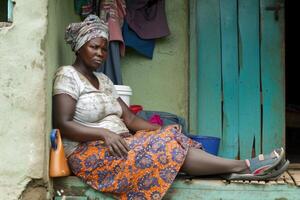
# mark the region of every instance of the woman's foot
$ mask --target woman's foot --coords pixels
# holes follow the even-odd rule
[[[255,180],[256,181],[266,181],[275,180],[279,178],[287,169],[289,165],[289,160],[285,160],[282,162],[270,172],[266,174],[261,175],[245,174],[237,174],[235,173],[224,175],[221,177],[223,178],[230,181],[235,180],[244,180],[251,181]]]
[[[278,176],[285,171],[290,161],[286,161],[284,157],[285,157],[285,152],[283,148],[279,148],[272,151],[269,155],[265,155],[261,154],[258,156],[254,158],[245,160],[246,163],[248,167],[244,170],[238,173],[234,173],[227,175],[224,176],[225,179],[230,180],[262,180],[276,176]]]
[[[268,155],[261,154],[254,158],[250,159],[246,159],[245,161],[248,167],[248,172],[249,174],[258,175],[263,175],[268,173],[283,161],[285,156],[285,152],[283,148],[282,147],[274,150]]]

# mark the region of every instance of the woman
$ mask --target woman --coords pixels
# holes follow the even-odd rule
[[[70,24],[66,31],[66,40],[71,46],[76,55],[76,59],[72,66],[64,66],[59,68],[55,75],[53,92],[54,126],[60,130],[64,139],[65,152],[67,156],[70,167],[75,175],[80,177],[87,184],[99,191],[112,193],[121,199],[161,199],[168,189],[179,171],[192,175],[230,174],[227,178],[234,179],[254,180],[271,179],[281,174],[287,167],[288,161],[284,160],[284,149],[276,149],[268,155],[261,155],[257,158],[244,160],[235,160],[225,159],[211,155],[202,150],[201,144],[191,140],[180,132],[180,127],[176,125],[165,127],[149,123],[133,114],[115,91],[113,84],[104,74],[95,72],[98,67],[102,65],[107,56],[108,34],[107,25],[96,16],[90,15],[83,22]]]

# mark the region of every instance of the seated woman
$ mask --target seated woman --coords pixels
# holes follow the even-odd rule
[[[87,184],[99,191],[112,193],[120,199],[161,199],[171,185],[179,171],[195,176],[219,174],[228,174],[228,179],[254,180],[271,179],[275,178],[284,172],[289,162],[284,159],[284,150],[280,148],[273,151],[267,155],[261,155],[256,158],[244,160],[236,160],[226,159],[209,154],[202,150],[201,144],[190,139],[181,133],[179,126],[175,125],[164,127],[149,123],[133,114],[116,92],[113,84],[109,78],[103,74],[94,72],[106,60],[108,41],[108,29],[106,24],[96,16],[90,15],[83,22],[70,24],[66,31],[66,40],[71,46],[76,55],[76,60],[72,65],[59,67],[54,77],[53,100],[54,127],[60,129],[64,140],[65,151],[71,169],[75,175],[79,177]]]

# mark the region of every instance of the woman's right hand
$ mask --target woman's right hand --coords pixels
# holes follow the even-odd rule
[[[110,154],[113,156],[120,157],[120,158],[125,157],[127,156],[128,152],[130,149],[125,140],[119,135],[111,131],[107,130],[107,133],[105,137],[104,136],[104,141],[107,146],[109,149]]]

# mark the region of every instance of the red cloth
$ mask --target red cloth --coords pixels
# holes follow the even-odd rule
[[[151,116],[149,120],[149,122],[153,124],[157,124],[161,126],[163,126],[163,122],[159,115],[155,114]]]

